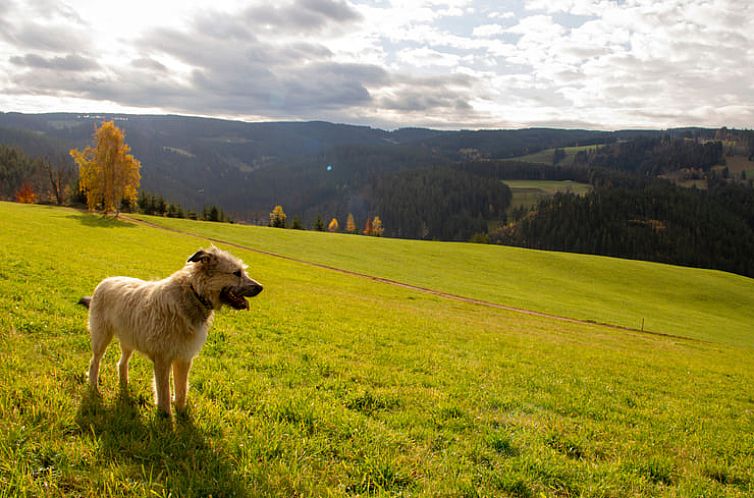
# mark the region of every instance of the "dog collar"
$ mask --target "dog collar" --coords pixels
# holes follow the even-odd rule
[[[194,295],[199,302],[208,310],[212,310],[214,308],[213,307],[212,303],[198,293],[193,286],[194,285],[190,285],[190,287]]]

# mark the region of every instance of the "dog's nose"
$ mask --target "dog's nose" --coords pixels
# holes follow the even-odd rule
[[[264,287],[260,284],[255,282],[256,283],[252,284],[249,290],[247,295],[250,297],[253,297],[257,295],[262,292],[263,288]]]

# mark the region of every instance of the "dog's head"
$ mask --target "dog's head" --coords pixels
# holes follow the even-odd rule
[[[239,259],[227,252],[213,246],[207,249],[201,249],[188,258],[187,263],[195,264],[201,279],[201,285],[196,290],[202,298],[209,301],[216,308],[226,305],[238,310],[250,308],[245,297],[253,297],[262,292],[263,286],[258,282],[250,278],[246,272],[247,266]]]

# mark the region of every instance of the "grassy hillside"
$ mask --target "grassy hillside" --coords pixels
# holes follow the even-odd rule
[[[552,165],[555,149],[556,148],[550,148],[530,154],[514,158],[514,160],[530,163]],[[563,147],[566,156],[558,163],[563,166],[569,166],[573,164],[576,153],[585,150],[592,150],[600,146],[597,145],[587,145],[585,146],[579,146]]]
[[[640,329],[643,321],[645,329],[688,337],[754,347],[754,280],[723,272],[685,268],[639,261],[630,261],[603,257],[521,249],[512,247],[372,238],[349,235],[274,229],[152,217],[141,217],[153,223],[261,250],[482,300],[558,315]]]
[[[119,397],[116,376],[117,346],[110,346],[103,365],[102,399],[88,396],[84,374],[89,357],[85,310],[73,304],[104,276],[122,274],[146,278],[167,276],[207,240],[103,219],[64,209],[0,203],[0,235],[4,245],[0,280],[0,496],[369,496],[749,496],[754,490],[754,396],[754,369],[749,348],[656,336],[542,318],[460,302],[234,248],[266,288],[246,312],[221,312],[193,369],[189,416],[166,421],[157,416],[151,402],[149,361],[135,356],[128,396]],[[259,230],[250,232],[270,249],[272,239],[291,250],[297,236],[298,252],[323,249],[312,234]],[[375,258],[367,252],[392,241],[329,235],[342,249],[357,240],[363,252],[342,265]],[[404,272],[442,264],[432,251],[403,262]],[[426,244],[426,248],[468,248],[467,258],[481,251],[476,266],[487,274],[485,246]],[[680,269],[675,284],[688,288],[698,283]],[[739,284],[709,272],[718,290]]]

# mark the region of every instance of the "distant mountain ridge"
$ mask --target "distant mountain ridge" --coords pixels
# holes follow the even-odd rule
[[[95,126],[103,120],[112,119],[123,129],[134,154],[142,163],[142,189],[159,193],[192,209],[211,203],[220,205],[240,218],[264,215],[277,202],[304,219],[318,215],[343,217],[348,210],[365,217],[370,207],[363,190],[371,178],[402,169],[423,168],[446,164],[471,153],[490,158],[510,157],[541,148],[607,140],[611,133],[582,130],[546,130],[445,131],[420,128],[407,128],[389,131],[369,127],[330,123],[321,121],[252,123],[186,116],[65,113],[36,114],[0,113],[0,143],[17,145],[30,155],[64,154],[72,147],[82,147],[90,143]]]
[[[299,216],[307,224],[316,216],[344,218],[348,211],[363,219],[377,208],[370,187],[383,175],[410,169],[441,167],[470,158],[505,159],[547,148],[609,142],[638,132],[616,132],[544,129],[457,131],[410,128],[388,131],[369,127],[315,121],[305,122],[245,122],[187,116],[65,113],[36,114],[0,113],[0,143],[17,145],[32,156],[67,153],[68,149],[90,144],[95,126],[103,120],[112,119],[123,129],[133,153],[142,163],[142,190],[160,194],[191,209],[199,209],[208,204],[217,204],[239,220],[264,217],[274,204],[282,204],[290,214]]]

